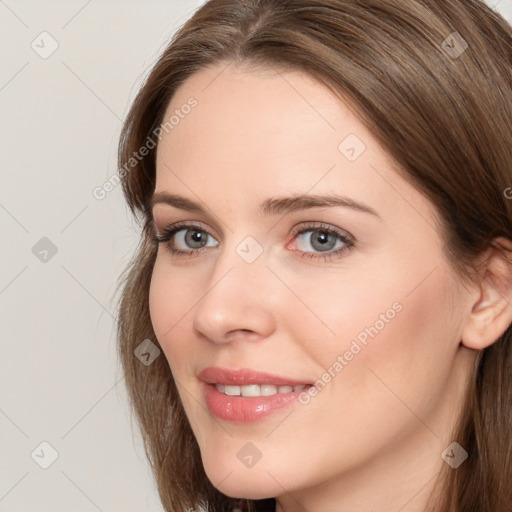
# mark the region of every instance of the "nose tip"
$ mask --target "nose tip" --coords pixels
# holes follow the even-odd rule
[[[227,343],[239,340],[254,341],[268,336],[273,332],[275,324],[269,303],[264,298],[265,291],[258,271],[252,268],[247,272],[234,267],[213,285],[200,301],[195,310],[193,321],[194,328],[212,342],[219,343]],[[256,285],[257,280],[260,284]]]

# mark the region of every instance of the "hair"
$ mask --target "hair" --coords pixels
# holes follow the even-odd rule
[[[161,500],[166,511],[181,512],[191,508],[217,512],[231,510],[274,510],[276,499],[258,500],[228,498],[212,485],[205,473],[198,446],[185,413],[166,358],[158,357],[149,367],[140,363],[133,351],[145,338],[160,346],[151,324],[148,295],[157,250],[150,201],[156,185],[156,146],[142,159],[132,158],[164,120],[165,111],[178,87],[198,70],[220,63],[299,70],[314,76],[345,101],[396,163],[397,171],[431,201],[439,214],[445,256],[462,282],[474,279],[477,258],[490,246],[506,254],[497,237],[512,239],[512,203],[504,192],[512,183],[512,26],[480,0],[211,0],[202,5],[172,38],[144,80],[124,122],[119,143],[118,160],[119,170],[131,162],[121,181],[126,201],[142,230],[136,253],[120,277],[117,291],[122,286],[117,322],[118,349],[130,400],[131,412],[135,412]],[[477,354],[459,419],[452,436],[468,453],[468,459],[455,470],[445,463],[438,476],[433,510],[459,512],[510,512],[512,501],[512,348],[512,325],[500,338]],[[457,31],[468,46],[461,55],[451,54],[442,43]]]

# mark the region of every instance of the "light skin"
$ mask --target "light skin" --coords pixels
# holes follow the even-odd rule
[[[203,251],[187,244],[183,231],[159,247],[150,288],[150,318],[178,386],[184,408],[198,443],[207,477],[227,496],[257,499],[277,497],[277,512],[398,512],[422,511],[443,461],[440,455],[453,440],[451,436],[476,353],[496,341],[512,320],[510,292],[501,284],[509,271],[491,252],[485,278],[465,287],[447,262],[431,202],[397,173],[388,155],[343,101],[317,80],[300,72],[220,64],[198,71],[179,88],[168,107],[165,119],[194,95],[199,105],[166,135],[158,145],[156,191],[177,194],[201,205],[207,213],[190,212],[161,202],[152,209],[158,234],[177,221],[198,225],[207,243]],[[306,406],[299,403],[252,424],[237,424],[216,419],[207,410],[197,372],[208,366],[254,369],[310,382],[318,380],[366,327],[370,327],[397,302],[402,307]],[[378,215],[340,206],[317,207],[273,215],[262,215],[258,206],[269,197],[341,194],[373,208]],[[346,244],[334,234],[326,253],[318,243],[320,224],[336,229],[355,244],[336,258],[322,259]],[[350,161],[337,147],[351,133],[367,147],[355,161]],[[245,237],[253,237],[264,251],[250,264],[236,250]],[[247,442],[254,443],[263,458],[249,469],[236,456]],[[169,247],[197,253],[172,256]],[[293,235],[293,227],[308,227],[305,235]]]

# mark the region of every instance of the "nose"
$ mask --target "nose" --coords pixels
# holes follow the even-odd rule
[[[272,274],[266,266],[263,257],[252,263],[247,263],[232,249],[219,257],[214,266],[205,293],[194,311],[193,324],[195,329],[213,343],[228,343],[237,340],[249,340],[254,341],[265,338],[271,335],[275,328],[275,305],[272,299],[276,295],[271,288],[276,285],[275,280],[272,285]]]

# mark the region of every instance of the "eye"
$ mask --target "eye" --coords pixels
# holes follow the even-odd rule
[[[340,257],[354,246],[354,241],[351,236],[332,226],[326,225],[322,223],[301,225],[294,228],[293,233],[295,240],[295,244],[298,248],[301,257],[305,257],[310,259],[321,258],[325,261],[330,260],[335,257]],[[312,251],[307,249],[311,247]]]
[[[155,237],[155,241],[159,243],[165,243],[168,250],[172,255],[189,255],[198,254],[208,247],[217,246],[218,242],[212,244],[210,239],[215,240],[207,231],[200,226],[183,223],[177,223],[166,228],[163,232]]]
[[[320,223],[311,223],[306,225],[302,224],[293,228],[292,233],[297,249],[293,251],[299,253],[299,256],[311,259],[321,258],[325,261],[340,257],[354,246],[354,241],[351,236],[335,227]],[[216,247],[218,243],[209,232],[200,225],[190,224],[181,221],[168,227],[154,238],[155,242],[164,244],[172,256],[193,256],[198,255],[209,247]],[[310,246],[313,250],[309,250]]]

